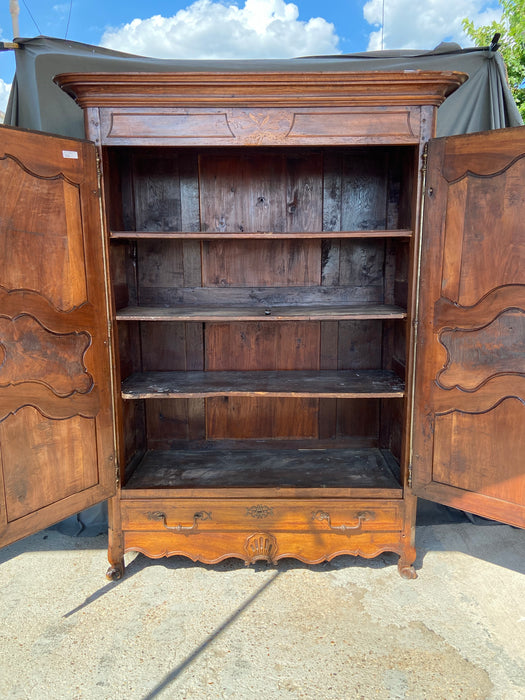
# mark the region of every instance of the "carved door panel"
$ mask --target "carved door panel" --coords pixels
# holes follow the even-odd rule
[[[412,460],[414,490],[420,496],[493,519],[525,528],[525,128],[519,128],[434,140],[429,149],[421,259]]]
[[[101,229],[100,196],[96,173],[95,148],[91,143],[0,127],[0,544],[5,545],[107,498],[115,492],[114,444],[105,252]]]

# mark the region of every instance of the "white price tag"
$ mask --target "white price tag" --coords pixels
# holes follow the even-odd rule
[[[63,150],[62,152],[63,158],[70,159],[78,159],[78,152],[76,151]]]

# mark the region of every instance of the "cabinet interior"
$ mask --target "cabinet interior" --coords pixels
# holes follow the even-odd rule
[[[403,475],[399,473],[405,404],[406,333],[409,277],[415,202],[416,147],[411,146],[312,148],[106,148],[104,155],[110,242],[110,256],[122,394],[123,455],[126,464],[125,489],[220,487],[326,489],[375,489],[399,497]]]

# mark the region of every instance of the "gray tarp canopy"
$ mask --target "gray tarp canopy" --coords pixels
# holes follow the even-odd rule
[[[457,44],[442,44],[432,51],[394,51],[289,59],[239,60],[164,60],[134,56],[80,43],[45,37],[16,40],[23,48],[16,50],[16,73],[5,119],[5,124],[67,136],[84,137],[83,112],[52,80],[56,74],[74,72],[139,72],[258,71],[369,71],[440,70],[466,72],[470,78],[438,109],[437,134],[443,136],[522,125],[522,121],[507,84],[505,65],[500,54],[488,49],[461,49]],[[107,525],[103,506],[94,507],[60,523],[59,528],[68,534],[94,535],[105,530]]]
[[[67,136],[84,137],[82,110],[51,80],[56,74],[74,72],[139,72],[258,71],[376,71],[431,70],[458,71],[467,73],[470,78],[438,109],[437,136],[466,133],[521,125],[522,121],[507,83],[505,66],[500,53],[487,49],[462,49],[456,44],[442,44],[432,51],[393,51],[287,59],[209,60],[184,59],[168,60],[135,56],[85,44],[47,37],[16,40],[23,47],[16,50],[16,73],[5,119],[6,124]]]

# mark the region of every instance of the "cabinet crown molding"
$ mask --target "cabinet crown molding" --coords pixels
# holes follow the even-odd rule
[[[106,107],[213,106],[290,106],[362,106],[429,105],[438,106],[469,78],[466,73],[457,72],[419,71],[377,72],[339,72],[249,72],[127,73],[66,73],[55,76],[54,81],[82,107]]]

